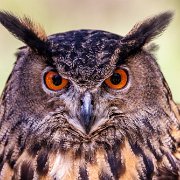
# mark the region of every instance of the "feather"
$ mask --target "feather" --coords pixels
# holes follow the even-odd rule
[[[27,45],[33,50],[39,53],[39,54],[46,55],[48,50],[47,37],[44,30],[43,30],[41,26],[33,23],[28,17],[20,18],[19,18],[11,13],[7,12],[2,12],[1,10],[0,15],[0,23],[17,38],[23,42]]]
[[[122,49],[124,49],[128,52],[133,52],[144,46],[146,44],[153,40],[156,36],[160,35],[166,28],[169,24],[170,23],[173,16],[173,13],[169,11],[162,13],[146,20],[139,23],[135,25],[132,29],[125,37],[120,40],[120,42]]]

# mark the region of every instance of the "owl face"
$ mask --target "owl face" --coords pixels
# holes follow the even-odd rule
[[[161,125],[156,119],[160,119],[165,117],[164,107],[167,106],[167,95],[169,91],[158,66],[152,54],[144,49],[144,45],[149,42],[152,38],[164,30],[171,18],[171,13],[165,13],[148,20],[136,26],[124,37],[119,36],[108,32],[95,30],[82,30],[56,34],[47,37],[42,33],[34,31],[33,26],[28,20],[22,23],[15,17],[8,14],[0,14],[1,23],[20,39],[29,46],[21,48],[17,54],[17,61],[7,84],[6,89],[9,95],[4,97],[4,101],[7,105],[8,112],[7,116],[21,132],[25,139],[30,149],[36,149],[39,145],[57,149],[61,149],[65,151],[72,148],[77,152],[81,148],[94,150],[107,144],[111,146],[126,137],[134,141],[147,138],[157,131]],[[18,28],[10,26],[5,22],[10,18],[17,23],[15,24],[21,27],[22,31]],[[141,131],[143,131],[144,137],[141,136]]]
[[[101,142],[114,143],[115,137],[122,138],[124,134],[131,132],[134,126],[142,125],[142,128],[146,128],[147,133],[152,129],[142,123],[145,121],[150,124],[151,120],[148,113],[154,113],[158,110],[155,108],[161,106],[162,98],[166,98],[164,93],[165,89],[158,77],[162,76],[152,55],[142,49],[140,52],[130,55],[125,59],[121,59],[120,54],[120,50],[118,47],[121,37],[107,32],[83,30],[53,35],[49,37],[51,47],[54,51],[51,59],[47,59],[35,53],[27,47],[22,48],[18,54],[18,60],[15,66],[15,70],[9,83],[11,94],[13,94],[14,104],[17,108],[17,114],[23,117],[33,133],[32,139],[42,141],[41,137],[49,139],[53,143],[58,144],[65,140],[66,144],[71,144],[72,139],[78,145],[88,141],[90,145],[95,143],[101,138]],[[110,132],[111,136],[106,137]],[[78,41],[75,37],[79,37]]]

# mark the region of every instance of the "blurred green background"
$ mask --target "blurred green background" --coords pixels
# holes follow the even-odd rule
[[[0,0],[0,9],[3,10],[11,11],[16,14],[22,16],[25,14],[32,18],[36,22],[40,22],[44,27],[47,33],[50,34],[78,29],[99,29],[108,31],[122,35],[125,35],[132,27],[137,22],[150,16],[167,10],[171,10],[175,12],[174,20],[160,38],[157,38],[154,42],[158,44],[161,48],[155,53],[162,71],[172,91],[173,96],[176,101],[180,103],[180,0],[107,0],[33,0],[29,1],[17,0]],[[0,27],[0,92],[2,92],[4,86],[7,78],[12,69],[15,58],[14,54],[17,48],[24,44],[17,40],[11,35],[1,26]]]

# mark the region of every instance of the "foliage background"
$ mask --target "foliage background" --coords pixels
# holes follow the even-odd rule
[[[173,96],[176,101],[180,103],[180,0],[107,0],[33,0],[29,1],[17,0],[0,0],[0,10],[6,10],[11,11],[15,14],[22,16],[25,14],[27,15],[37,22],[40,22],[44,27],[47,33],[50,34],[78,29],[100,29],[116,33],[124,36],[132,27],[137,22],[150,16],[167,10],[171,10],[175,12],[174,20],[163,34],[163,35],[154,41],[161,47],[156,53],[156,55],[162,71],[172,91]],[[0,92],[2,92],[4,86],[7,78],[12,69],[15,59],[14,54],[17,48],[24,45],[13,37],[0,25]]]

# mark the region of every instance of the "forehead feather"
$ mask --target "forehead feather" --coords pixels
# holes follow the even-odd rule
[[[69,76],[73,79],[79,83],[89,81],[97,82],[100,81],[110,74],[114,69],[116,65],[118,59],[119,47],[119,42],[122,37],[108,32],[103,31],[91,30],[80,30],[76,31],[71,31],[64,33],[55,34],[51,36],[49,36],[48,40],[51,45],[52,54],[52,58],[57,69],[62,75]]]

